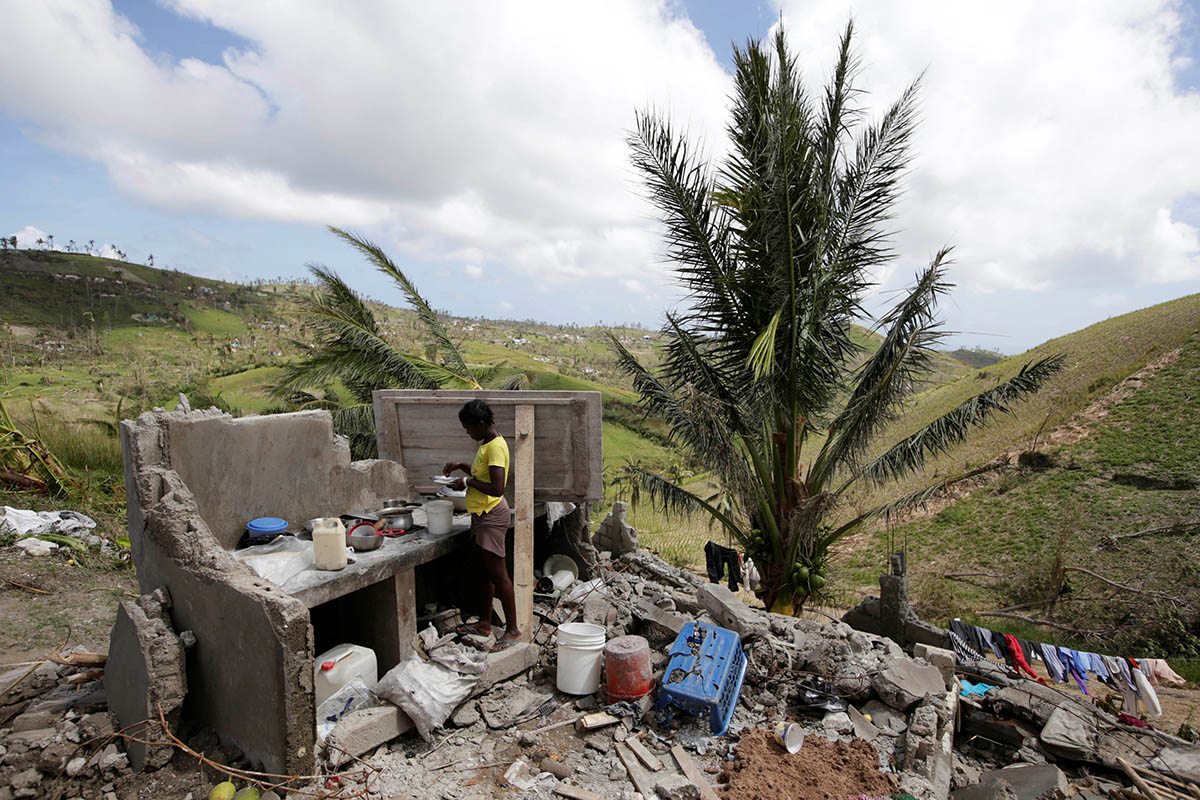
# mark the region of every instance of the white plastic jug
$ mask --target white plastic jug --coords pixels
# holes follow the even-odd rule
[[[376,653],[369,648],[354,644],[340,644],[317,656],[314,663],[314,687],[318,706],[326,699],[355,678],[360,678],[370,690],[378,682],[378,671]]]
[[[347,566],[347,548],[344,525],[339,518],[322,518],[314,523],[312,536],[314,548],[314,565],[317,569],[326,570],[341,570]]]
[[[599,688],[606,634],[605,627],[586,623],[566,623],[557,629],[557,670],[556,683],[558,690],[567,694],[580,695],[592,694]]]
[[[433,535],[443,535],[451,532],[454,506],[450,500],[433,500],[425,503],[423,507],[426,514],[428,532]]]

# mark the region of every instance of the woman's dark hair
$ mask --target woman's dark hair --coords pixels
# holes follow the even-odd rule
[[[484,401],[480,399],[475,399],[469,401],[463,405],[458,414],[461,424],[474,423],[488,425],[493,424],[494,420],[493,412],[488,404]]]

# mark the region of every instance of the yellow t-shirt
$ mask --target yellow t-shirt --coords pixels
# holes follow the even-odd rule
[[[472,476],[477,480],[491,483],[490,466],[499,466],[504,468],[506,483],[509,475],[510,458],[507,443],[502,436],[499,435],[479,447],[472,466]],[[498,505],[502,497],[488,495],[474,487],[468,486],[466,496],[467,510],[473,514],[481,514],[489,512]]]

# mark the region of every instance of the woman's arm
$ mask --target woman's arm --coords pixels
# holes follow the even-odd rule
[[[494,465],[489,467],[489,472],[490,482],[484,482],[472,477],[468,477],[464,482],[464,487],[469,487],[474,488],[489,496],[498,497],[503,494],[506,482],[506,475],[504,466],[496,466]]]
[[[453,471],[458,470],[465,472],[469,474],[471,471],[471,465],[465,462],[448,462],[444,465],[443,474],[449,476]]]

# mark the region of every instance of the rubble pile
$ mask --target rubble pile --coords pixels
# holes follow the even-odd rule
[[[440,726],[418,732],[402,710],[386,701],[346,714],[327,735],[323,764],[331,773],[351,761],[370,770],[369,798],[489,798],[508,792],[529,797],[616,798],[833,798],[909,796],[966,800],[1124,797],[1138,781],[1162,780],[1162,797],[1185,796],[1200,779],[1200,747],[1151,729],[1124,724],[1080,697],[1013,676],[991,662],[960,664],[952,651],[918,643],[911,655],[889,638],[853,629],[845,622],[819,623],[751,609],[730,591],[636,549],[615,555],[605,550],[589,575],[555,595],[537,595],[534,646],[493,655],[524,662],[505,666],[511,679],[490,682],[485,673]],[[78,667],[42,663],[0,700],[0,800],[18,797],[126,799],[134,754],[148,768],[187,776],[198,799],[211,787],[197,785],[196,762],[180,754],[136,753],[113,735],[103,684]],[[663,681],[669,646],[692,620],[724,628],[738,635],[748,664],[727,735],[714,737],[706,721],[677,712],[668,719],[649,694],[637,701],[608,704],[603,684],[596,694],[575,697],[556,690],[556,632],[567,621],[601,625],[608,639],[634,634],[648,639],[655,685]],[[152,621],[146,671],[151,674],[187,654],[164,627],[163,598],[146,597],[123,605],[123,613]],[[428,654],[446,646],[458,618],[441,615],[422,636]],[[789,753],[772,736],[777,722],[794,721],[805,733],[800,751]],[[984,696],[961,697],[961,679],[993,686]],[[176,700],[185,687],[148,678],[161,696]],[[631,541],[616,523],[605,530],[606,541]],[[0,677],[0,691],[20,674]]]

